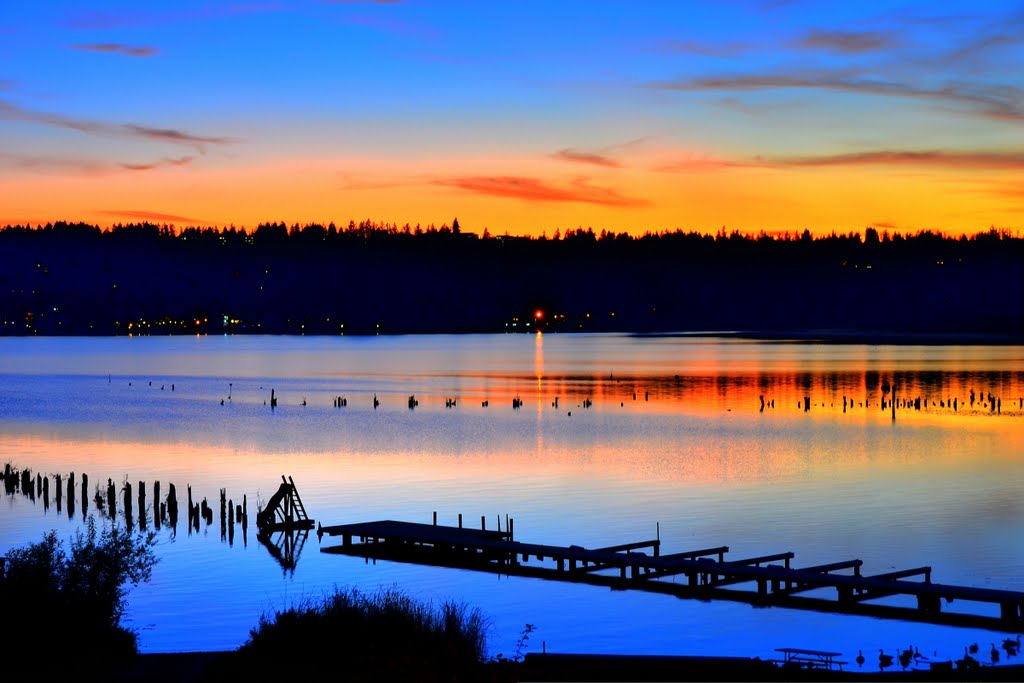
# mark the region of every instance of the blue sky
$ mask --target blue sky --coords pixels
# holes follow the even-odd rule
[[[1015,3],[607,2],[306,2],[17,3],[0,17],[0,189],[8,198],[0,222],[39,222],[73,218],[102,223],[148,215],[214,225],[370,218],[387,222],[440,223],[457,214],[468,229],[529,233],[585,225],[616,230],[716,229],[848,231],[876,225],[898,230],[938,229],[953,232],[1020,226],[1023,194],[1024,8]]]

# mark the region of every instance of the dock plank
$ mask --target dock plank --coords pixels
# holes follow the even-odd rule
[[[508,532],[387,520],[320,527],[317,535],[343,536],[343,546],[320,547],[323,552],[437,565],[607,586],[616,589],[637,589],[703,599],[720,598],[767,606],[778,606],[898,618],[933,623],[979,627],[1017,632],[1024,628],[1024,592],[903,580],[924,573],[930,580],[930,566],[868,576],[860,575],[861,559],[796,568],[787,565],[795,554],[788,552],[730,561],[724,559],[728,546],[661,555],[635,551],[643,547],[660,547],[647,541],[591,548],[576,545],[562,546],[514,541]],[[942,611],[942,604],[960,600],[997,605],[999,617]],[[916,596],[917,607],[884,605],[868,601],[892,595]],[[834,598],[800,595],[818,589],[833,589]],[[685,574],[685,580],[676,583],[659,579]],[[755,583],[752,589],[733,589],[726,586]],[[784,560],[787,566],[760,563]],[[855,569],[855,574],[835,573],[842,569]]]

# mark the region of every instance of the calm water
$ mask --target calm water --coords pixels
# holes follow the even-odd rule
[[[526,623],[536,626],[530,649],[551,651],[774,656],[776,647],[805,647],[866,655],[916,644],[924,654],[955,659],[969,642],[999,644],[1007,634],[672,597],[455,570],[363,560],[322,553],[315,533],[299,548],[295,570],[287,570],[255,537],[255,509],[275,491],[282,475],[293,477],[310,516],[326,525],[386,519],[454,524],[460,512],[468,520],[514,518],[519,541],[596,547],[652,538],[659,527],[663,553],[728,544],[732,558],[794,551],[794,567],[860,558],[865,575],[930,564],[935,582],[1024,590],[1024,347],[820,345],[681,336],[501,336],[56,338],[0,339],[0,462],[48,475],[75,473],[79,490],[71,516],[65,500],[5,496],[0,513],[0,552],[37,540],[51,527],[66,539],[82,523],[80,473],[88,473],[90,493],[100,484],[145,481],[151,498],[155,480],[218,506],[221,488],[236,504],[246,495],[251,528],[222,539],[218,520],[198,532],[161,530],[154,580],[130,593],[130,625],[140,630],[143,651],[219,650],[240,646],[262,613],[342,587],[399,587],[422,600],[467,602],[489,617],[491,653],[511,654]],[[892,384],[900,397],[923,398],[923,407],[883,411],[879,403]],[[280,403],[268,407],[272,388]]]

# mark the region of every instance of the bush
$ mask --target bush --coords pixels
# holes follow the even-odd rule
[[[460,681],[479,680],[485,657],[485,621],[478,610],[469,610],[464,605],[448,602],[438,606],[418,602],[396,589],[382,590],[371,596],[356,590],[336,590],[319,602],[308,601],[304,604],[261,616],[258,625],[250,631],[250,637],[235,655],[236,674],[311,676],[326,670],[329,677],[353,681],[387,680],[392,681]]]
[[[13,621],[5,630],[5,644],[23,656],[39,656],[58,651],[63,655],[94,661],[112,662],[137,653],[137,633],[120,625],[131,587],[149,580],[156,558],[153,550],[155,535],[151,532],[134,534],[114,524],[97,531],[94,518],[89,516],[85,530],[78,529],[71,540],[69,552],[53,530],[44,534],[42,541],[8,551],[3,579],[0,583],[0,604]]]

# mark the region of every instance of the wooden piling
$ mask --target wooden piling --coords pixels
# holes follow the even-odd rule
[[[167,517],[172,529],[176,530],[177,526],[178,512],[178,505],[176,497],[176,490],[173,483],[168,483],[168,494],[166,503]]]
[[[124,509],[124,513],[126,521],[131,527],[132,517],[132,487],[129,481],[125,481],[123,489]]]
[[[139,520],[140,528],[144,530],[147,528],[148,521],[145,486],[145,482],[140,480],[139,483],[138,508],[139,512]]]

